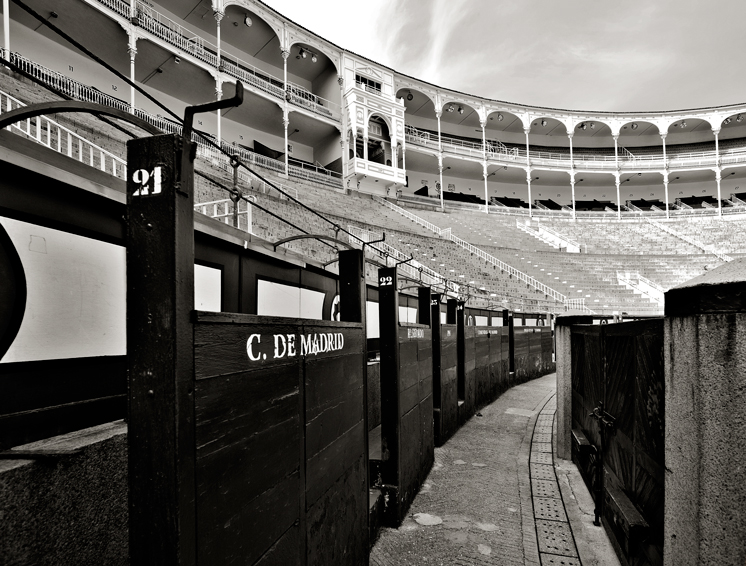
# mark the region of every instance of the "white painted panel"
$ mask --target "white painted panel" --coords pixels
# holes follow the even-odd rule
[[[417,308],[411,307],[399,306],[399,323],[417,323]]]
[[[195,264],[195,278],[194,282],[195,294],[195,309],[204,311],[217,312],[221,312],[221,296],[222,270]]]
[[[300,298],[300,318],[319,320],[323,319],[323,307],[325,294],[321,292],[307,289],[301,289]]]
[[[257,314],[261,316],[274,316],[322,320],[324,293],[268,281],[259,280],[257,286]]]
[[[441,324],[446,324],[447,322],[447,313],[443,312],[440,313]]]
[[[487,316],[475,316],[475,325],[478,326],[488,326],[489,321]]]
[[[17,336],[2,360],[3,363],[84,357],[124,355],[126,351],[126,264],[124,247],[20,221],[0,217],[0,222],[8,233],[22,261],[27,284],[27,299],[25,313]]]
[[[366,326],[367,338],[371,339],[380,337],[379,312],[379,306],[377,302],[366,301]]]

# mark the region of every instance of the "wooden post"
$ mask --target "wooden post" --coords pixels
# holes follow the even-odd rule
[[[432,334],[432,372],[433,394],[435,440],[437,444],[442,437],[442,422],[441,417],[442,395],[442,375],[441,371],[442,353],[442,333],[440,309],[441,294],[436,293],[431,295],[430,305],[431,315],[430,315]]]
[[[464,301],[456,301],[456,338],[457,374],[457,387],[458,403],[460,407],[466,399],[466,337],[464,334]]]
[[[195,564],[195,499],[194,466],[195,458],[193,377],[193,331],[191,318],[194,303],[193,146],[175,134],[128,140],[127,219],[127,355],[129,382],[128,454],[129,458],[129,523],[130,563],[139,565],[188,566]]]
[[[353,249],[338,251],[339,263],[340,322],[362,322],[364,331],[366,327],[366,287],[364,263],[364,254],[362,250]],[[365,405],[363,413],[366,458],[369,458],[368,415],[367,340],[363,340],[363,363],[363,397]],[[370,468],[366,462],[367,487],[371,487],[370,476]]]
[[[418,324],[431,325],[431,287],[418,287]]]
[[[399,458],[401,429],[400,403],[399,346],[398,332],[399,326],[399,305],[397,285],[397,267],[378,269],[379,295],[380,353],[381,422],[382,465],[381,470],[384,493],[390,498],[387,507],[387,523],[399,525],[398,511],[400,502],[399,485],[401,463]]]
[[[509,314],[508,319],[508,325],[509,347],[509,372],[514,375],[515,369],[515,353],[514,330],[514,323],[513,316]]]
[[[452,298],[448,298],[446,303],[447,307],[447,311],[446,312],[447,316],[446,323],[449,324],[457,324],[456,320],[457,316],[457,307],[458,301]]]

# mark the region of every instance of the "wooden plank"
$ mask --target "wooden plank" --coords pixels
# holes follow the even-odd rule
[[[342,353],[362,353],[362,335],[359,325],[335,327],[331,326],[307,325],[300,326],[292,324],[293,319],[284,319],[284,324],[231,325],[227,324],[198,324],[195,328],[195,374],[197,379],[240,372],[254,367],[265,366],[277,366],[287,363],[292,363],[295,358],[306,356],[316,359],[321,359],[340,355]]]
[[[321,359],[307,359],[305,365],[306,408],[308,420],[312,419],[322,410],[339,397],[351,391],[361,390],[363,383],[361,354],[354,353],[335,357],[329,357]],[[359,394],[362,400],[362,390]]]
[[[299,476],[297,471],[277,482],[275,486],[254,499],[239,506],[232,515],[220,523],[210,523],[205,515],[197,514],[198,552],[198,563],[204,565],[219,564],[223,565],[242,564],[252,564],[269,551],[298,519],[297,497],[299,482]]]
[[[363,424],[361,420],[351,428],[343,433],[337,440],[323,449],[315,455],[308,458],[306,466],[306,509],[310,508],[337,480],[357,459],[363,455],[364,440]]]
[[[363,455],[359,454],[325,492],[308,508],[307,529],[307,565],[312,566],[325,566],[329,565],[352,566],[367,564],[369,543],[368,526],[368,491],[366,483],[366,463]]]
[[[301,566],[300,558],[298,550],[301,545],[300,541],[302,532],[298,525],[293,524],[280,538],[258,561],[255,566]]]
[[[362,394],[362,385],[360,388],[350,391],[324,404],[324,409],[318,412],[311,418],[307,412],[306,437],[306,453],[309,458],[314,456],[324,448],[328,446],[354,425],[362,420],[364,407],[361,402]]]

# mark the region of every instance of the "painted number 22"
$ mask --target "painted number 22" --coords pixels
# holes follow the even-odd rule
[[[389,286],[393,285],[393,280],[392,276],[383,276],[379,278],[379,286]]]
[[[132,181],[140,187],[133,194],[133,196],[142,196],[153,195],[161,193],[161,187],[162,177],[161,166],[155,166],[151,173],[144,169],[139,169],[133,172]]]

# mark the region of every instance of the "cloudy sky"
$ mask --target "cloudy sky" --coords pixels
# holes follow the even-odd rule
[[[551,107],[589,110],[632,111],[693,108],[746,102],[746,0],[367,0],[264,0],[272,8],[338,45],[404,73],[442,86],[495,99]]]

